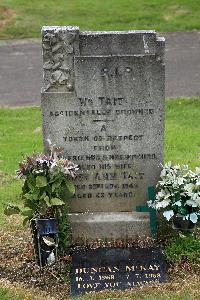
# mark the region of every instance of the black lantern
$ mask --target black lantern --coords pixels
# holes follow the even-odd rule
[[[40,267],[44,267],[46,265],[51,265],[56,262],[57,257],[58,237],[58,223],[56,219],[54,218],[44,219],[40,219],[34,218],[36,219],[32,219],[31,224],[33,236],[34,249],[36,260],[38,264]]]

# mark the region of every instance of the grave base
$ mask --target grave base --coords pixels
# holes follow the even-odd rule
[[[149,213],[131,212],[108,212],[110,213],[102,212],[96,212],[92,213],[73,213],[69,214],[69,218],[71,223],[72,231],[72,243],[83,243],[93,241],[98,239],[105,240],[117,240],[119,239],[124,241],[128,239],[135,239],[139,237],[141,239],[151,236],[150,229],[149,217]]]

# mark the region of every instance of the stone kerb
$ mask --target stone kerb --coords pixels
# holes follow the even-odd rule
[[[147,203],[147,186],[155,186],[159,176],[160,170],[159,166],[163,160],[164,106],[165,69],[164,62],[164,38],[157,38],[155,31],[93,32],[79,32],[78,27],[43,27],[42,34],[43,38],[44,78],[44,83],[42,91],[43,137],[45,146],[47,137],[55,144],[64,148],[64,156],[79,164],[82,171],[76,183],[77,191],[76,196],[71,202],[71,218],[74,241],[81,238],[87,239],[106,238],[133,238],[138,235],[145,236],[150,234],[148,214],[133,211],[136,206]]]

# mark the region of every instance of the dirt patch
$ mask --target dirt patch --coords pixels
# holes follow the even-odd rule
[[[0,6],[0,29],[4,28],[7,24],[11,22],[16,16],[16,13],[14,9],[9,8],[2,6]]]
[[[35,299],[56,299],[60,300],[69,295],[69,269],[68,258],[63,257],[54,265],[40,269],[34,261],[32,240],[31,239],[31,233],[29,229],[20,229],[11,233],[0,230],[0,275],[1,273],[0,285],[7,287],[13,286],[14,287],[18,286],[22,291],[26,289],[32,294],[33,288],[35,293]],[[41,295],[41,297],[37,296]]]
[[[170,21],[175,18],[177,17],[184,16],[190,13],[190,10],[189,12],[188,8],[182,6],[176,5],[170,5],[172,6],[168,6],[166,12],[167,10],[168,14],[163,16],[164,20],[166,21]]]

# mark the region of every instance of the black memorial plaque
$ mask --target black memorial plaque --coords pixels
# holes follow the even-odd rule
[[[109,248],[87,249],[78,251],[73,253],[72,258],[71,281],[71,295],[74,296],[86,293],[96,292],[108,289],[111,290],[124,290],[148,284],[154,284],[167,281],[167,271],[166,264],[162,250],[159,248],[137,248],[131,247],[129,248]]]

